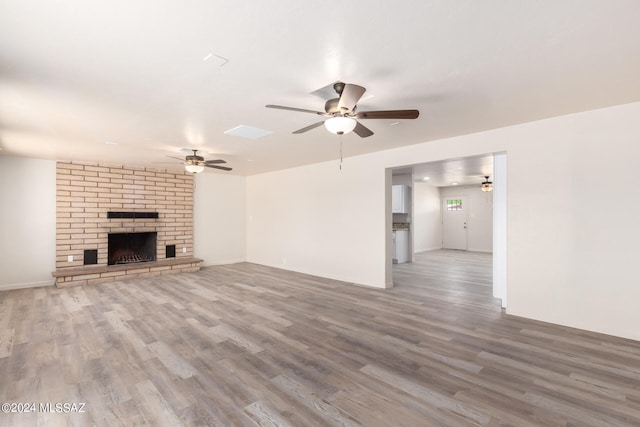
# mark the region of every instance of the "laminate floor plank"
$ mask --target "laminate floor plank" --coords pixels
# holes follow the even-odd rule
[[[84,403],[83,413],[0,413],[0,426],[40,425],[61,426],[378,426],[640,426],[640,342],[505,315],[492,294],[492,262],[489,254],[444,250],[417,254],[413,263],[394,265],[394,288],[383,290],[247,263],[206,267],[196,272],[61,289],[50,287],[0,292],[0,397],[3,402]]]

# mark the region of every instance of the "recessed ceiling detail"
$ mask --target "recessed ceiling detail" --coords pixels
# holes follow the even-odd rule
[[[235,127],[224,132],[224,134],[229,135],[251,139],[257,139],[263,137],[272,133],[272,131],[265,130],[258,128],[245,125],[240,125]]]

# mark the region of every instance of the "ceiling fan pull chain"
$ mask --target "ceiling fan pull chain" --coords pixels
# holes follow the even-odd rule
[[[339,169],[342,170],[343,156],[343,135],[339,135],[340,139],[340,164]]]

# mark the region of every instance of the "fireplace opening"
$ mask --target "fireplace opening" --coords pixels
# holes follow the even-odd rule
[[[156,260],[156,248],[157,232],[142,232],[140,233],[113,233],[108,235],[108,265],[136,263],[141,262],[148,262]]]

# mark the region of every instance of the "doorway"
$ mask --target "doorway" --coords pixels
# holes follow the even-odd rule
[[[507,291],[506,228],[507,224],[506,209],[507,192],[506,153],[490,153],[482,155],[444,160],[387,169],[387,230],[391,230],[391,188],[392,176],[400,173],[412,175],[412,182],[415,190],[412,202],[412,214],[414,218],[421,214],[427,215],[428,220],[423,227],[412,219],[411,226],[411,240],[415,242],[415,257],[420,252],[451,248],[473,252],[492,253],[493,265],[492,284],[494,296],[502,300],[502,307],[506,308]],[[479,209],[480,205],[493,204],[493,210],[486,209],[489,220],[493,226],[486,229],[478,225],[478,212],[469,210],[470,204],[469,197],[473,198],[473,205]],[[487,175],[494,180],[493,191],[483,197],[477,196],[483,193],[479,187]],[[415,197],[426,197],[433,201],[437,197],[436,203],[423,206],[423,210],[415,206]],[[387,287],[393,287],[393,267],[389,256],[387,267]],[[424,233],[419,233],[420,230],[428,230],[432,236],[438,236],[438,241],[426,239],[420,240]],[[446,222],[455,232],[445,239],[444,228]],[[478,230],[483,230],[494,237],[478,236]],[[387,238],[387,254],[391,253],[391,239]],[[470,227],[477,231],[471,238],[469,234]],[[452,215],[445,220],[445,212]],[[487,241],[488,245],[478,244]],[[452,210],[448,210],[450,202]]]

